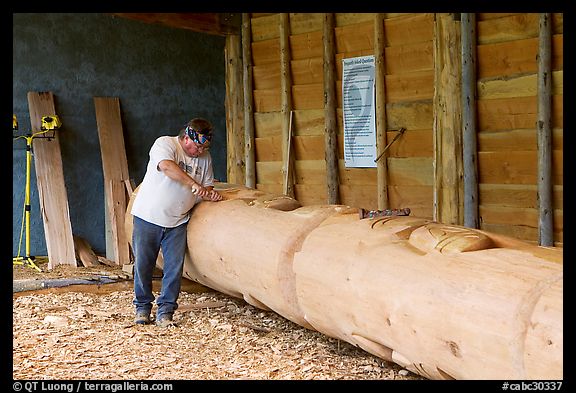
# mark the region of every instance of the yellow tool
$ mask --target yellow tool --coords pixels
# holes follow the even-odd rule
[[[18,129],[18,123],[17,118],[15,114],[13,114],[13,131],[19,130]]]
[[[30,254],[30,214],[31,210],[30,199],[30,180],[32,160],[32,144],[34,138],[46,138],[50,139],[54,137],[54,131],[61,127],[61,123],[59,119],[56,115],[42,117],[42,130],[35,133],[29,133],[26,135],[14,136],[14,140],[22,138],[26,140],[26,179],[25,198],[21,231],[20,236],[20,241],[18,251],[18,256],[13,258],[13,264],[29,266],[40,272],[42,271],[35,263],[36,257]],[[20,250],[24,228],[26,231],[26,256],[20,256]],[[15,131],[18,127],[16,115],[13,115],[13,128]],[[52,130],[52,135],[47,137],[46,133]]]
[[[58,116],[54,115],[52,116],[43,116],[41,120],[42,123],[41,128],[43,130],[56,130],[60,128],[62,124]]]

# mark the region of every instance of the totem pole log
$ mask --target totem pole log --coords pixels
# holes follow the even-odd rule
[[[195,207],[188,228],[189,245],[183,276],[231,296],[237,297],[260,309],[271,310],[300,325],[353,344],[382,359],[393,362],[429,379],[459,379],[554,380],[563,379],[563,249],[541,247],[508,237],[411,216],[360,218],[357,208],[341,205],[301,206],[296,200],[226,183],[219,183],[216,188],[223,194],[225,200],[218,202],[202,202]],[[129,240],[132,232],[132,215],[126,214],[126,228]],[[136,188],[128,206],[130,211]]]

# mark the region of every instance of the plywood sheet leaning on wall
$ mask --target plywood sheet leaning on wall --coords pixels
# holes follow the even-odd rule
[[[375,355],[431,379],[563,379],[563,257],[560,249],[538,247],[515,239],[458,226],[440,224],[423,218],[407,216],[359,219],[358,209],[343,205],[318,205],[301,207],[297,200],[229,184],[218,184],[217,189],[225,196],[222,202],[203,202],[196,206],[188,226],[189,245],[184,268],[184,276],[226,294],[240,298],[257,307],[274,311],[295,323],[354,344]],[[132,233],[132,221],[127,213],[126,232]]]
[[[59,136],[59,131],[55,131],[53,139],[35,138],[33,142],[34,162],[39,197],[49,262],[48,269],[52,269],[56,266],[61,264],[77,266],[70,218],[68,201],[64,178]],[[31,126],[33,133],[41,131],[42,117],[56,115],[53,94],[49,92],[28,92],[28,98]]]
[[[129,177],[121,119],[119,97],[94,97],[95,110],[101,151],[103,170],[106,213],[105,221],[106,225],[106,257],[120,265],[130,263],[128,244],[124,230],[124,217],[127,203],[125,182]]]

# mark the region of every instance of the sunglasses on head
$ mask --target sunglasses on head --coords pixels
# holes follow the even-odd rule
[[[200,144],[203,145],[207,143],[210,143],[212,139],[212,134],[208,132],[209,133],[201,133],[194,129],[189,126],[186,127],[186,132],[190,139],[195,142]]]

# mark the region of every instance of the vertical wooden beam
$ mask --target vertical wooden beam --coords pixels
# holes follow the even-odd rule
[[[225,50],[226,70],[226,109],[227,137],[227,183],[243,184],[245,178],[244,169],[244,150],[243,97],[242,80],[243,76],[241,42],[240,36],[236,34],[230,34],[226,36]]]
[[[476,39],[476,18],[474,13],[462,13],[461,22],[462,68],[462,116],[463,138],[464,194],[464,226],[475,228],[479,228],[478,209],[478,184],[477,161],[476,108]]]
[[[33,139],[34,164],[43,223],[48,256],[48,269],[52,269],[59,264],[77,266],[70,218],[68,201],[64,178],[59,137],[60,131],[56,131],[53,139],[43,139],[39,138]],[[53,94],[49,92],[28,92],[28,100],[32,133],[41,132],[42,117],[56,115]]]
[[[551,113],[552,71],[551,66],[552,40],[551,27],[552,21],[550,13],[540,13],[539,23],[538,81],[538,119],[537,123],[538,143],[538,190],[539,212],[539,246],[554,246],[553,225],[553,210],[552,157],[552,130]]]
[[[282,127],[283,153],[283,194],[294,198],[293,165],[290,152],[291,146],[291,134],[290,123],[292,107],[292,96],[291,92],[292,82],[290,66],[291,55],[290,54],[290,43],[289,39],[290,33],[289,13],[281,13],[280,18],[281,22],[279,27],[280,37],[281,81],[281,105]]]
[[[385,63],[385,42],[384,19],[384,14],[376,12],[374,20],[375,48],[376,84],[376,129],[377,133],[376,137],[377,157],[380,157],[377,162],[377,186],[378,210],[389,209],[388,188],[387,153],[383,150],[387,144],[386,132],[387,128],[386,119],[386,83],[385,78],[386,74]]]
[[[434,200],[433,220],[448,224],[462,225],[462,202],[463,186],[461,181],[462,175],[462,136],[460,88],[461,90],[460,50],[460,23],[454,20],[454,14],[435,14],[433,47],[434,51],[434,88],[433,107],[434,119],[433,123],[434,169],[433,194]]]
[[[253,78],[251,42],[251,22],[249,13],[242,13],[242,46],[243,68],[243,85],[244,107],[244,144],[245,166],[245,185],[251,188],[255,188],[256,184],[254,138],[253,88]]]
[[[340,204],[339,189],[338,156],[337,131],[337,109],[335,85],[335,65],[334,61],[335,57],[334,36],[334,14],[325,12],[323,22],[323,72],[325,127],[325,148],[326,170],[327,192],[327,204]]]

